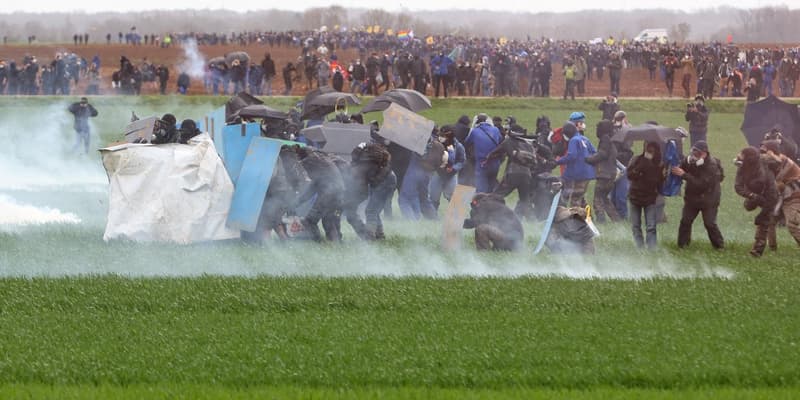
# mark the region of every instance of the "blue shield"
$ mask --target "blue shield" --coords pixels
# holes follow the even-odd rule
[[[279,154],[282,143],[268,138],[254,137],[250,142],[245,154],[238,176],[226,224],[230,228],[250,232],[255,232],[264,201]]]
[[[220,107],[200,119],[197,124],[200,131],[209,133],[214,143],[217,152],[224,161],[224,144],[222,131],[225,126],[225,107]]]
[[[227,171],[235,185],[251,142],[253,138],[260,137],[260,125],[257,123],[248,123],[246,124],[228,125],[224,126],[221,136],[224,144],[223,159]]]

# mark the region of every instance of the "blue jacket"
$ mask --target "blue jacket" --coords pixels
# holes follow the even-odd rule
[[[433,75],[448,75],[448,69],[450,65],[454,63],[452,59],[445,55],[436,55],[432,60],[430,64],[432,69]]]
[[[486,160],[488,155],[501,143],[502,139],[501,135],[498,129],[487,122],[483,122],[471,130],[464,142],[464,147],[474,146],[475,164],[477,168],[480,168],[481,163]],[[494,167],[499,168],[500,160],[493,160],[487,164],[486,168]]]
[[[595,179],[595,171],[594,167],[587,163],[585,159],[596,152],[596,150],[588,138],[577,132],[568,142],[568,147],[567,154],[557,160],[557,164],[566,166],[562,175],[562,179],[568,181],[579,181]]]
[[[663,184],[660,190],[660,194],[667,196],[676,196],[680,195],[682,183],[682,178],[671,173],[671,167],[676,167],[681,164],[681,160],[675,140],[670,140],[667,144],[664,159],[664,164],[670,171]]]
[[[460,171],[463,167],[466,161],[466,155],[464,146],[456,140],[454,140],[453,150],[447,150],[448,154],[448,158],[447,167],[453,168],[453,172],[448,172],[444,170],[439,171],[441,174],[454,175]]]

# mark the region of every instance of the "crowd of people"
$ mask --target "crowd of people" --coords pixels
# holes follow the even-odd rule
[[[283,94],[291,94],[297,83],[304,90],[329,84],[343,91],[371,94],[394,87],[409,88],[436,96],[532,96],[573,98],[585,95],[587,81],[608,79],[608,92],[623,95],[626,91],[625,72],[634,69],[646,70],[653,85],[663,82],[669,96],[681,94],[688,98],[694,93],[701,93],[707,98],[718,96],[745,96],[751,101],[766,95],[794,96],[800,69],[798,48],[744,48],[722,43],[697,43],[631,42],[610,38],[601,42],[582,42],[545,39],[507,40],[503,38],[474,38],[450,35],[419,37],[360,32],[247,32],[230,34],[202,33],[139,34],[132,31],[117,34],[118,41],[134,45],[167,47],[184,44],[191,39],[203,45],[233,44],[243,46],[261,45],[267,55],[275,48],[297,48],[297,58],[277,60],[267,57],[244,62],[238,68],[228,63],[208,63],[202,83],[205,93],[227,94],[239,88],[254,94],[272,95],[273,79],[279,76],[283,81]],[[44,81],[35,73],[47,70],[29,66],[36,57],[26,57],[21,64],[11,60],[3,60],[0,69],[0,83],[9,89],[32,79],[44,94]],[[133,87],[139,82],[153,82],[154,68],[149,68],[146,59],[134,64]],[[564,80],[564,93],[551,93],[550,89],[553,79]],[[95,64],[75,55],[81,68],[87,69]],[[89,41],[85,35],[74,34],[76,46]],[[682,91],[674,94],[676,79]],[[107,42],[112,43],[112,34],[107,34]],[[7,90],[1,93],[17,94]]]

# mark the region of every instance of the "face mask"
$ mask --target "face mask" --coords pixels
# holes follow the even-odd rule
[[[440,143],[446,143],[447,141],[447,137],[441,136],[437,138]]]
[[[648,160],[652,160],[654,158],[654,154],[650,152],[645,152],[644,154],[644,158]]]
[[[737,167],[741,167],[743,165],[743,161],[737,158],[736,157],[733,161],[734,165]]]
[[[704,158],[700,158],[696,160],[695,164],[699,167],[703,165],[704,165]]]

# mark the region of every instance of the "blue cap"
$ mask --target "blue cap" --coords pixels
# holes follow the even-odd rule
[[[573,122],[584,121],[585,121],[585,114],[582,112],[572,112],[569,117],[569,121]]]

